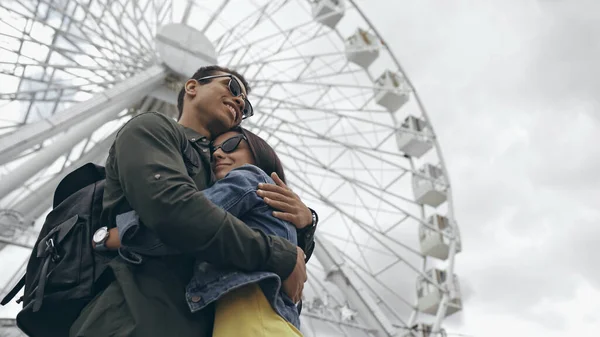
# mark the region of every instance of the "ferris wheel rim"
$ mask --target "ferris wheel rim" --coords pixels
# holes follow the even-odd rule
[[[383,44],[386,52],[394,62],[396,67],[405,77],[412,89],[412,94],[418,106],[421,113],[425,119],[429,121],[429,118],[416,90],[410,81],[409,77],[404,71],[395,55],[391,50],[389,45]],[[436,154],[439,158],[445,176],[447,180],[448,196],[448,211],[452,215],[450,219],[454,220],[451,190],[449,179],[440,145],[437,138],[433,132],[432,139],[436,149]],[[384,41],[380,34],[355,2],[356,1],[349,0],[355,10],[359,13],[362,18],[368,25],[370,30],[374,32],[381,41]],[[372,79],[370,72],[367,69],[363,71]],[[335,29],[341,39],[342,38],[336,27]],[[423,273],[426,271],[424,266],[421,271]],[[414,172],[414,168],[409,169]],[[412,164],[412,158],[410,158],[411,162]]]

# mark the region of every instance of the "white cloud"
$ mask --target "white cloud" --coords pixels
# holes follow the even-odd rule
[[[598,104],[600,83],[600,3],[594,0],[566,1],[509,0],[505,1],[365,1],[359,2],[404,66],[424,101],[440,139],[453,184],[457,217],[463,238],[463,253],[457,256],[456,266],[465,299],[465,310],[448,320],[448,330],[478,336],[596,336],[600,321],[600,271],[597,267],[596,251],[600,245],[600,213],[596,204],[600,198],[600,152],[595,149],[600,140]]]
[[[596,267],[595,251],[600,243],[599,214],[596,203],[600,198],[600,154],[595,149],[600,140],[597,92],[600,88],[600,4],[593,1],[490,1],[441,3],[437,1],[401,2],[393,9],[383,1],[368,12],[380,17],[376,24],[406,68],[428,108],[442,145],[453,183],[457,217],[463,238],[463,252],[457,257],[456,270],[468,295],[462,317],[448,319],[449,330],[480,336],[596,336],[600,320],[590,309],[590,300],[600,298],[600,273]]]

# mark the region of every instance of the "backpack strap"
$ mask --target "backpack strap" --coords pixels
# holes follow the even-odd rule
[[[39,282],[37,286],[34,290],[35,293],[33,307],[33,312],[39,311],[42,305],[46,282],[48,277],[48,270],[50,262],[51,261],[57,262],[61,257],[58,252],[58,247],[66,236],[72,229],[77,222],[79,217],[77,214],[52,229],[39,243],[37,247],[37,257],[44,259],[41,271],[39,277]]]
[[[36,312],[40,310],[43,301],[43,297],[45,288],[45,284],[47,279],[48,269],[49,264],[52,259],[51,254],[45,257],[41,272],[41,274],[37,288],[35,290],[35,295],[33,303],[33,312]],[[49,251],[54,251],[53,239],[49,239],[53,246],[49,246]]]
[[[24,274],[14,287],[10,290],[2,300],[0,303],[3,307],[4,306],[10,302],[18,293],[25,285],[26,279],[26,275]]]

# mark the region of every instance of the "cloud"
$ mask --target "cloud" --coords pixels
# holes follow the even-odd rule
[[[579,291],[585,283],[600,290],[600,274],[594,257],[600,242],[599,216],[596,211],[600,193],[600,151],[595,151],[600,139],[599,131],[598,94],[600,90],[600,67],[596,64],[600,57],[600,2],[587,1],[519,1],[466,3],[456,1],[451,8],[431,2],[407,5],[402,13],[387,11],[384,15],[400,15],[403,20],[382,20],[382,25],[389,24],[383,36],[391,36],[393,31],[410,33],[402,35],[394,46],[427,107],[442,146],[453,184],[456,214],[462,236],[464,251],[457,256],[456,269],[462,285],[467,285],[472,295],[465,299],[463,329],[476,335],[488,335],[487,331],[470,330],[474,327],[501,327],[500,322],[524,329],[511,331],[516,335],[529,335],[527,331],[535,331],[540,335],[574,335],[579,328],[567,314],[581,307]],[[489,325],[473,323],[479,319]],[[416,27],[412,31],[402,25]]]
[[[597,313],[600,308],[593,300],[600,298],[600,271],[597,267],[597,251],[600,246],[600,214],[597,203],[600,198],[600,152],[596,149],[600,140],[600,118],[598,99],[600,91],[600,2],[593,0],[568,1],[564,0],[446,1],[433,0],[392,2],[382,0],[359,4],[380,31],[412,79],[428,110],[442,146],[453,184],[456,214],[463,240],[463,252],[456,257],[456,270],[462,286],[464,311],[447,319],[453,331],[482,336],[595,336],[600,318]]]
[[[541,6],[547,15],[544,30],[534,46],[534,54],[529,67],[529,74],[535,81],[537,91],[542,97],[554,102],[565,102],[558,108],[569,110],[577,103],[573,101],[593,102],[598,109],[598,98],[597,94],[600,89],[600,67],[595,66],[600,56],[600,31],[598,21],[598,14],[600,10],[600,2],[589,0],[541,2]]]

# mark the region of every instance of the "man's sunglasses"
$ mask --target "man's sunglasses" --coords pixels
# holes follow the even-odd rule
[[[199,82],[202,81],[216,78],[229,77],[230,79],[228,85],[230,91],[234,97],[242,96],[244,100],[244,108],[242,112],[243,116],[241,117],[244,119],[253,116],[254,112],[253,113],[253,108],[246,96],[243,92],[240,84],[234,76],[230,74],[223,74],[219,75],[216,75],[204,77],[195,80]]]
[[[247,140],[246,136],[242,134],[238,134],[224,141],[219,145],[215,146],[211,145],[211,154],[215,152],[220,148],[224,153],[231,153],[235,151],[239,145],[242,140]]]

